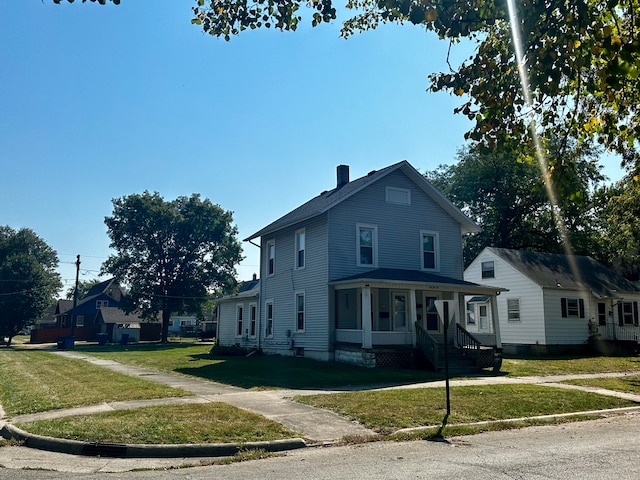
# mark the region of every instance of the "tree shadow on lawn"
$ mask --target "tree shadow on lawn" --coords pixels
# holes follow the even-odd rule
[[[380,368],[372,369],[331,362],[326,362],[294,357],[266,356],[243,357],[237,356],[221,356],[211,357],[205,354],[190,355],[196,361],[209,361],[206,365],[197,367],[176,369],[176,372],[247,389],[303,389],[347,391],[362,390],[443,380],[442,374],[419,370],[389,369]]]

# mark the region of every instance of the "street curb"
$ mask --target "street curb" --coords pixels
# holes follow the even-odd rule
[[[93,443],[36,435],[22,430],[6,422],[0,430],[0,436],[8,440],[17,440],[22,442],[26,447],[54,452],[88,456],[123,458],[169,458],[192,457],[219,457],[232,456],[242,450],[254,450],[261,449],[270,452],[277,452],[308,447],[306,442],[300,438],[259,442],[237,443],[158,445],[150,444],[123,444]]]

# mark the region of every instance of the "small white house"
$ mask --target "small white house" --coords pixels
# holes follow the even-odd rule
[[[502,344],[505,352],[544,352],[557,353],[585,348],[590,340],[603,340],[608,342],[637,344],[640,334],[638,303],[640,299],[640,288],[587,256],[572,256],[486,247],[465,270],[464,277],[467,281],[478,282],[508,289],[496,298]],[[477,332],[491,323],[481,320],[491,314],[491,305],[479,296],[467,298],[467,329]]]
[[[194,316],[171,316],[168,331],[169,335],[175,335],[182,336],[186,334],[190,334],[197,333],[196,329],[197,325],[197,318]]]

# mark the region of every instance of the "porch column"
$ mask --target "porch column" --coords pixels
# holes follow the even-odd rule
[[[500,325],[499,323],[498,312],[497,295],[493,294],[495,295],[491,295],[491,312],[493,329],[495,337],[496,345],[497,348],[501,348],[501,342]]]
[[[409,293],[409,309],[408,314],[410,322],[410,330],[412,333],[412,344],[414,348],[417,342],[417,338],[415,325],[417,322],[416,296],[416,291],[412,288]]]
[[[367,285],[362,288],[362,306],[361,310],[362,314],[362,348],[372,348],[372,318],[371,295],[371,288]]]

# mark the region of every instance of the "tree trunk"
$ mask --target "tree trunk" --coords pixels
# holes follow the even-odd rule
[[[162,312],[162,326],[161,339],[161,343],[168,343],[168,332],[171,314],[171,312],[168,308],[167,302],[165,302],[165,307]]]

